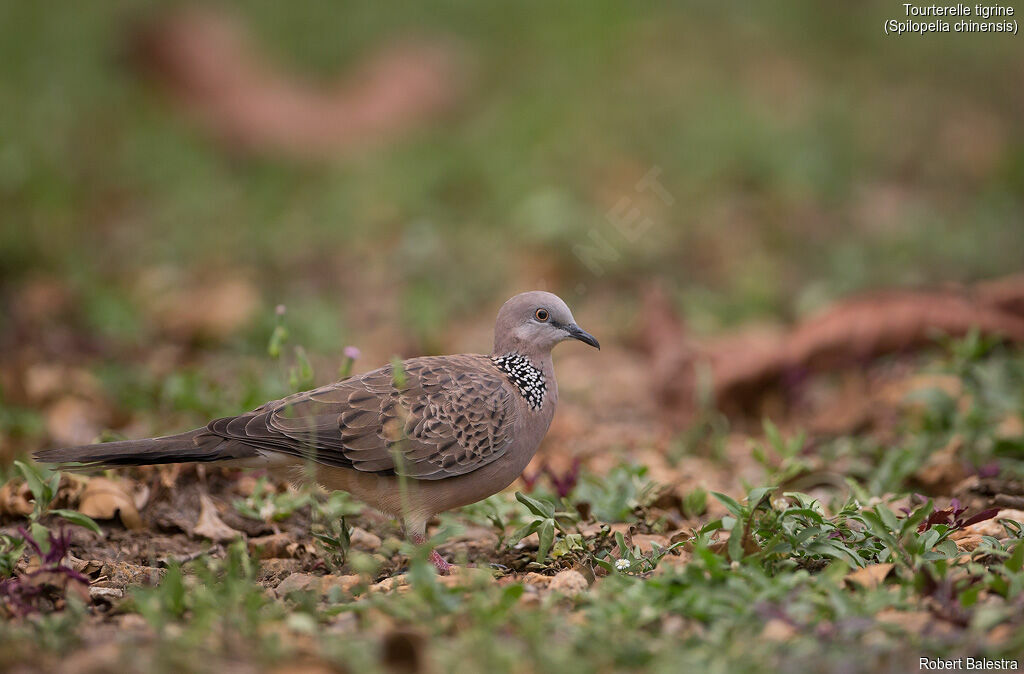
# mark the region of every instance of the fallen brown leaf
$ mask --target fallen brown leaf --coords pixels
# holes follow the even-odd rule
[[[1004,277],[982,282],[975,286],[974,293],[979,300],[985,304],[1019,316],[1024,316],[1024,274],[1016,274]]]
[[[936,621],[932,614],[926,611],[901,611],[894,609],[884,609],[875,615],[877,621],[898,626],[910,633],[917,634],[921,633]]]
[[[999,521],[1001,519],[1011,520],[1020,523],[1024,523],[1024,511],[1013,509],[1003,509],[998,512],[995,517],[967,526],[961,532],[957,532],[959,538],[965,538],[972,535],[985,536],[990,536],[996,538],[1003,538],[1006,533],[1004,527]]]
[[[228,526],[222,521],[217,513],[216,505],[208,495],[200,494],[200,512],[196,524],[192,530],[193,535],[201,536],[215,542],[227,542],[241,537],[242,533]]]
[[[93,443],[108,420],[108,411],[96,402],[68,395],[59,399],[46,410],[46,426],[49,434],[56,444],[70,446]]]
[[[776,642],[789,640],[797,634],[797,630],[790,624],[778,618],[772,618],[766,623],[761,633],[761,637],[767,640]]]
[[[391,138],[423,122],[450,104],[460,81],[453,52],[439,44],[397,44],[368,57],[352,74],[325,86],[314,86],[271,65],[253,42],[237,17],[222,10],[196,7],[160,15],[133,36],[135,63],[174,97],[185,113],[233,151],[274,153],[309,159],[336,157]]]
[[[854,570],[847,574],[844,580],[847,585],[858,585],[867,589],[873,589],[881,585],[892,572],[895,564],[890,563],[878,563]]]
[[[63,364],[48,362],[32,363],[25,371],[23,377],[23,384],[26,397],[33,405],[43,405],[55,399],[71,394],[88,399],[98,399],[102,397],[102,386],[94,374],[82,368],[70,368]]]
[[[648,339],[643,345],[650,356],[655,388],[662,403],[677,421],[684,421],[695,411],[703,372],[707,374],[718,407],[728,412],[741,414],[756,409],[759,400],[788,376],[835,370],[856,365],[885,354],[918,348],[932,343],[936,335],[963,336],[971,330],[1024,343],[1024,315],[1017,313],[1019,296],[1013,294],[1013,302],[1001,295],[989,305],[984,294],[946,290],[877,292],[849,298],[799,324],[787,333],[747,340],[743,334],[718,338],[713,346],[702,348],[686,335],[679,320],[664,315],[674,310],[658,291],[651,290],[645,303],[657,319],[651,327],[656,339]]]
[[[94,519],[109,520],[118,517],[127,529],[139,530],[144,527],[134,498],[124,482],[118,482],[100,477],[94,477],[89,480],[82,494],[78,507],[79,512]]]
[[[24,481],[13,479],[0,486],[0,515],[19,517],[24,517],[32,514],[34,507],[30,501],[33,497],[28,486]]]
[[[1019,415],[1012,414],[1007,416],[1000,422],[995,430],[995,435],[1000,438],[1009,439],[1014,439],[1024,436],[1024,419]]]
[[[970,552],[976,549],[983,541],[982,535],[972,534],[957,538],[954,539],[959,550],[963,552]]]
[[[949,495],[955,486],[968,476],[968,468],[958,454],[963,446],[963,437],[958,434],[953,436],[943,449],[933,453],[927,460],[912,476],[914,483],[926,493],[932,495]]]
[[[229,336],[244,326],[253,316],[259,305],[260,295],[255,286],[241,275],[234,277],[227,276],[182,284],[174,271],[157,270],[152,272],[141,282],[148,292],[146,307],[161,332],[183,340],[209,339],[220,340]]]

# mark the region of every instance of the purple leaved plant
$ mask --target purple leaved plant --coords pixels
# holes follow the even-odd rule
[[[88,598],[89,579],[63,562],[70,547],[70,533],[62,528],[59,533],[48,532],[49,549],[44,553],[39,544],[26,529],[18,526],[18,532],[40,560],[39,567],[33,571],[0,581],[0,599],[14,615],[23,616],[40,610],[40,600],[48,595],[52,589],[72,590],[84,599]]]
[[[959,499],[953,498],[947,508],[934,510],[918,527],[918,533],[923,532],[936,525],[945,525],[955,530],[959,530],[976,523],[991,519],[998,514],[1000,508],[989,508],[965,519],[961,516],[966,512],[967,508],[961,505]]]

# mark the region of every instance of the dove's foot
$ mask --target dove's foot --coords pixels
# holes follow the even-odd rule
[[[430,550],[429,559],[436,569],[439,575],[448,576],[454,567],[439,554],[435,548]],[[422,545],[426,543],[426,537],[421,534],[411,534],[410,539],[417,545]]]
[[[448,562],[435,550],[431,550],[430,556],[430,560],[437,570],[439,575],[446,576],[450,574],[454,566]]]

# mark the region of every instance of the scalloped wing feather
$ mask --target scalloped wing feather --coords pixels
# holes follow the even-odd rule
[[[441,479],[469,473],[499,458],[510,448],[517,411],[513,388],[485,355],[460,355],[417,358],[403,362],[404,388],[398,390],[391,366],[268,403],[248,414],[212,421],[207,431],[264,451],[282,453],[329,465],[382,474],[402,473],[418,479]]]

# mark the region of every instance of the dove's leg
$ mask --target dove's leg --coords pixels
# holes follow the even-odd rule
[[[453,565],[446,561],[437,551],[432,549],[430,555],[430,559],[440,575],[450,575]]]
[[[426,533],[426,523],[410,523],[406,523],[406,529],[410,540],[417,545],[422,545],[427,542]],[[453,566],[443,558],[436,550],[432,549],[430,553],[430,560],[437,570],[440,575],[449,575]]]

